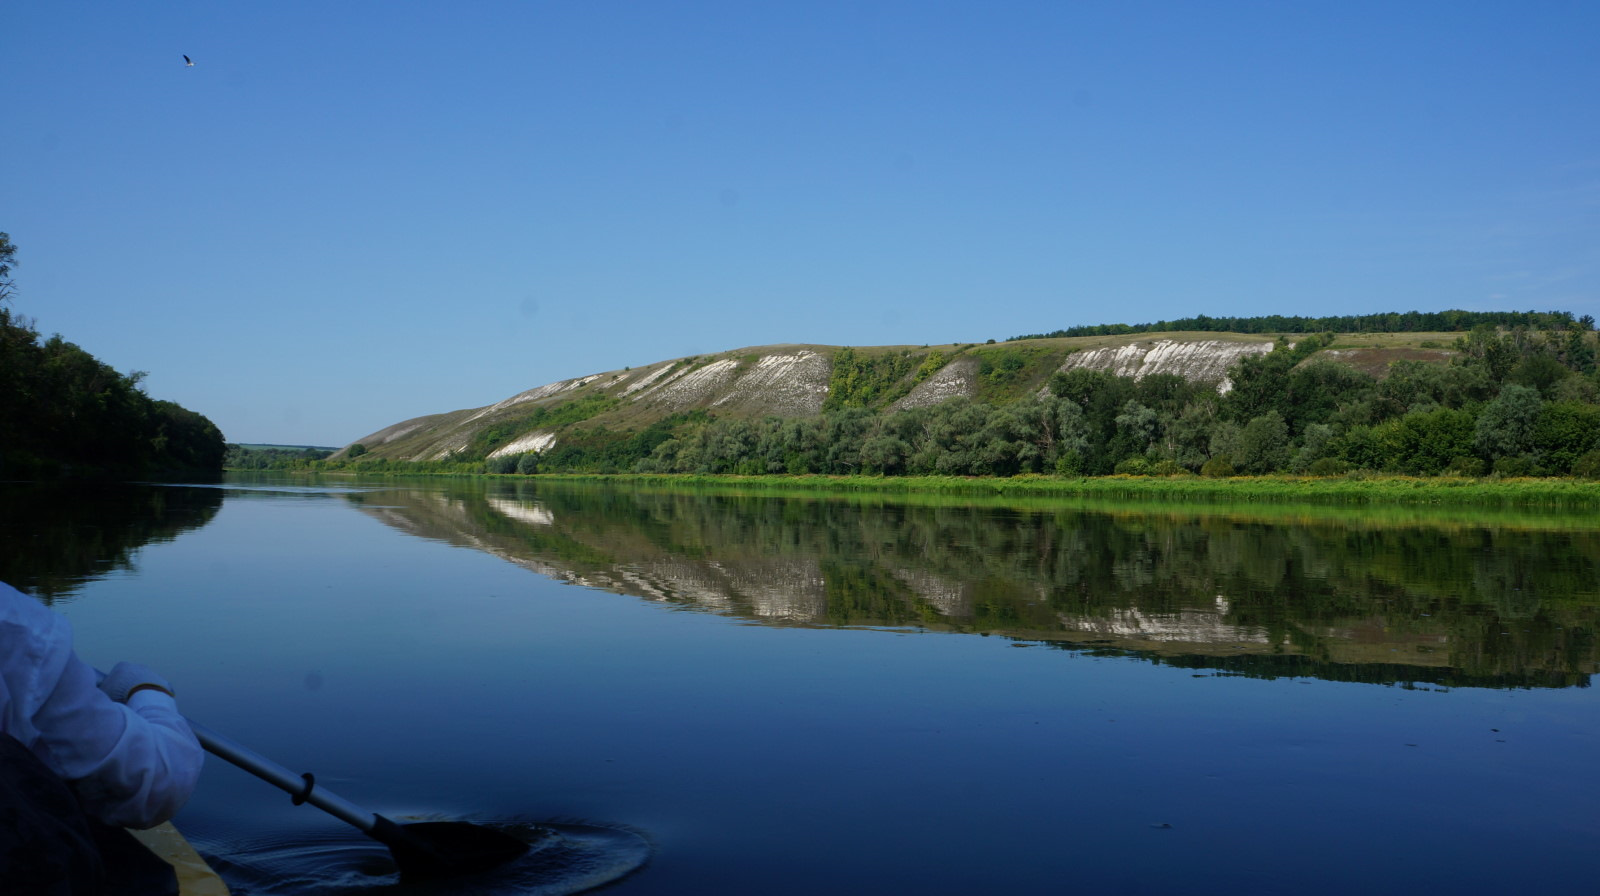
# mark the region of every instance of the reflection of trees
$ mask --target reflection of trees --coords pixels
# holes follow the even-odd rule
[[[1335,522],[1272,523],[1218,516],[1070,510],[1022,511],[935,503],[907,504],[516,482],[479,484],[447,494],[402,492],[354,497],[409,532],[481,548],[564,580],[778,624],[905,626],[1004,634],[1084,649],[1113,649],[1245,674],[1322,675],[1341,679],[1540,686],[1586,683],[1595,665],[1596,583],[1600,581],[1600,533],[1404,526]]]
[[[0,579],[50,602],[68,598],[85,582],[133,564],[133,555],[146,544],[171,540],[183,532],[205,526],[221,506],[223,495],[221,489],[108,484],[0,484]]]

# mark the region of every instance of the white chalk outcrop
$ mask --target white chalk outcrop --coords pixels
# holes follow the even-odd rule
[[[898,410],[936,405],[958,397],[973,397],[976,393],[976,385],[980,362],[975,358],[959,356],[934,373],[891,406],[893,410]]]
[[[1175,374],[1191,381],[1217,384],[1219,391],[1226,392],[1232,385],[1227,375],[1230,368],[1245,357],[1270,352],[1275,344],[1269,340],[1247,342],[1218,340],[1176,341],[1165,338],[1079,351],[1068,356],[1059,370],[1086,368],[1138,379],[1155,374]]]
[[[620,390],[623,397],[673,412],[704,406],[728,412],[751,411],[780,416],[804,416],[820,414],[827,392],[831,366],[830,358],[809,349],[789,349],[739,357],[725,357],[696,366],[684,366],[680,361],[646,372]]]

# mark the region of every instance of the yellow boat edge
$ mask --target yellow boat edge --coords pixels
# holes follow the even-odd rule
[[[179,884],[180,896],[229,896],[229,890],[223,881],[171,823],[167,822],[147,830],[129,830],[131,834],[153,853],[174,867]]]

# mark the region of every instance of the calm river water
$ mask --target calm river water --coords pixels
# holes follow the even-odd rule
[[[1600,709],[1591,683],[1600,654],[1600,525],[1591,517],[1458,511],[1441,513],[963,501],[958,499],[789,497],[522,482],[234,478],[220,486],[0,487],[0,577],[50,602],[73,622],[81,655],[104,668],[123,658],[147,661],[170,675],[185,713],[393,818],[594,822],[638,832],[653,849],[649,865],[608,892],[622,893],[1523,893],[1592,882],[1600,818]],[[246,895],[380,888],[371,872],[348,870],[363,847],[341,824],[213,758],[179,824]]]

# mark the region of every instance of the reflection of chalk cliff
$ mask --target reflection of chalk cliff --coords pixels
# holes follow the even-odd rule
[[[1600,535],[1587,532],[1512,532],[1391,527],[1366,531],[1348,524],[1246,524],[1204,516],[1186,518],[1057,510],[1024,513],[951,505],[896,505],[519,483],[444,490],[351,495],[366,512],[415,535],[483,550],[552,579],[775,625],[897,627],[997,634],[1081,649],[1125,651],[1160,661],[1190,661],[1249,674],[1308,674],[1359,680],[1526,686],[1583,684],[1595,668]]]
[[[1103,617],[1062,618],[1063,625],[1069,629],[1137,642],[1143,641],[1197,644],[1267,645],[1271,643],[1265,627],[1257,625],[1242,626],[1229,623],[1226,618],[1229,607],[1228,600],[1218,596],[1215,608],[1191,609],[1162,614],[1148,613],[1135,608],[1118,609]]]

